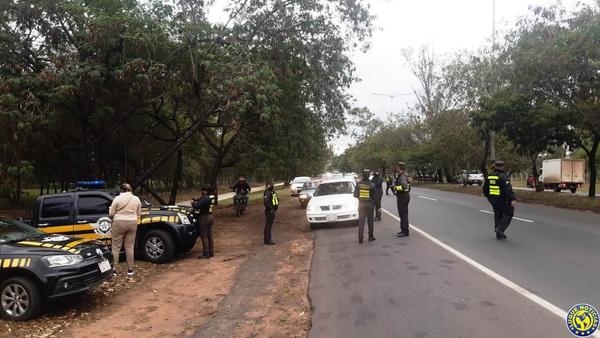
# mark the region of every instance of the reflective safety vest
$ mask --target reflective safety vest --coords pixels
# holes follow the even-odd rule
[[[213,212],[213,207],[216,203],[216,199],[215,195],[210,195],[209,198],[210,196],[211,203],[209,209],[209,214],[212,214]]]
[[[359,200],[365,201],[370,200],[370,184],[360,183],[358,184],[359,190]]]
[[[273,191],[272,196],[272,205],[274,206],[278,206],[279,204],[279,202],[277,194],[275,191]]]
[[[489,195],[499,197],[501,192],[500,190],[499,181],[499,177],[497,176],[488,176],[489,191]]]

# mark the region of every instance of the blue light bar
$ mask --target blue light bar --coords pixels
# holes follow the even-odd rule
[[[103,180],[93,180],[89,181],[77,181],[75,185],[79,188],[97,189],[101,189],[106,187],[106,182]]]

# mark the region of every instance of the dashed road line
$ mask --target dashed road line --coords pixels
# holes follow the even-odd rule
[[[438,201],[438,199],[433,198],[420,195],[418,195],[418,197],[424,199],[434,201]]]
[[[518,220],[529,223],[534,223],[535,221],[518,217],[513,217],[513,219]],[[485,213],[494,215],[493,214],[493,212],[487,210],[479,209],[479,211]]]
[[[411,224],[411,229],[449,252],[470,265],[507,287],[537,304],[557,316],[563,320],[567,317],[567,312],[555,305],[502,276],[459,251],[455,249],[421,229]],[[384,212],[396,220],[401,221],[398,217],[387,210],[382,208]],[[600,338],[600,333],[596,333],[592,336]]]

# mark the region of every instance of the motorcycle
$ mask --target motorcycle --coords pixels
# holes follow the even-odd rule
[[[240,192],[236,192],[236,194],[234,197],[234,207],[236,212],[236,216],[239,217],[244,213],[247,207],[247,193]]]

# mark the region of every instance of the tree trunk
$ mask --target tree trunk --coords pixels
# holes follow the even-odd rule
[[[169,200],[169,204],[173,205],[176,204],[176,200],[178,191],[181,181],[183,169],[183,153],[180,147],[177,151],[177,155],[176,166],[174,175],[172,183],[171,191]]]
[[[486,133],[484,137],[484,149],[482,159],[480,163],[480,169],[483,174],[483,175],[486,180],[489,173],[488,174],[487,164],[488,156],[490,149],[491,144],[490,142],[490,138],[488,133]]]
[[[600,135],[596,135],[594,138],[592,147],[589,156],[588,161],[588,165],[590,173],[590,183],[589,188],[588,197],[592,198],[596,198],[596,184],[597,174],[596,163],[595,163],[600,142]]]
[[[530,155],[530,159],[532,164],[532,171],[533,181],[534,187],[536,192],[543,192],[543,188],[539,183],[539,178],[537,166],[537,154],[533,154],[535,155]]]

